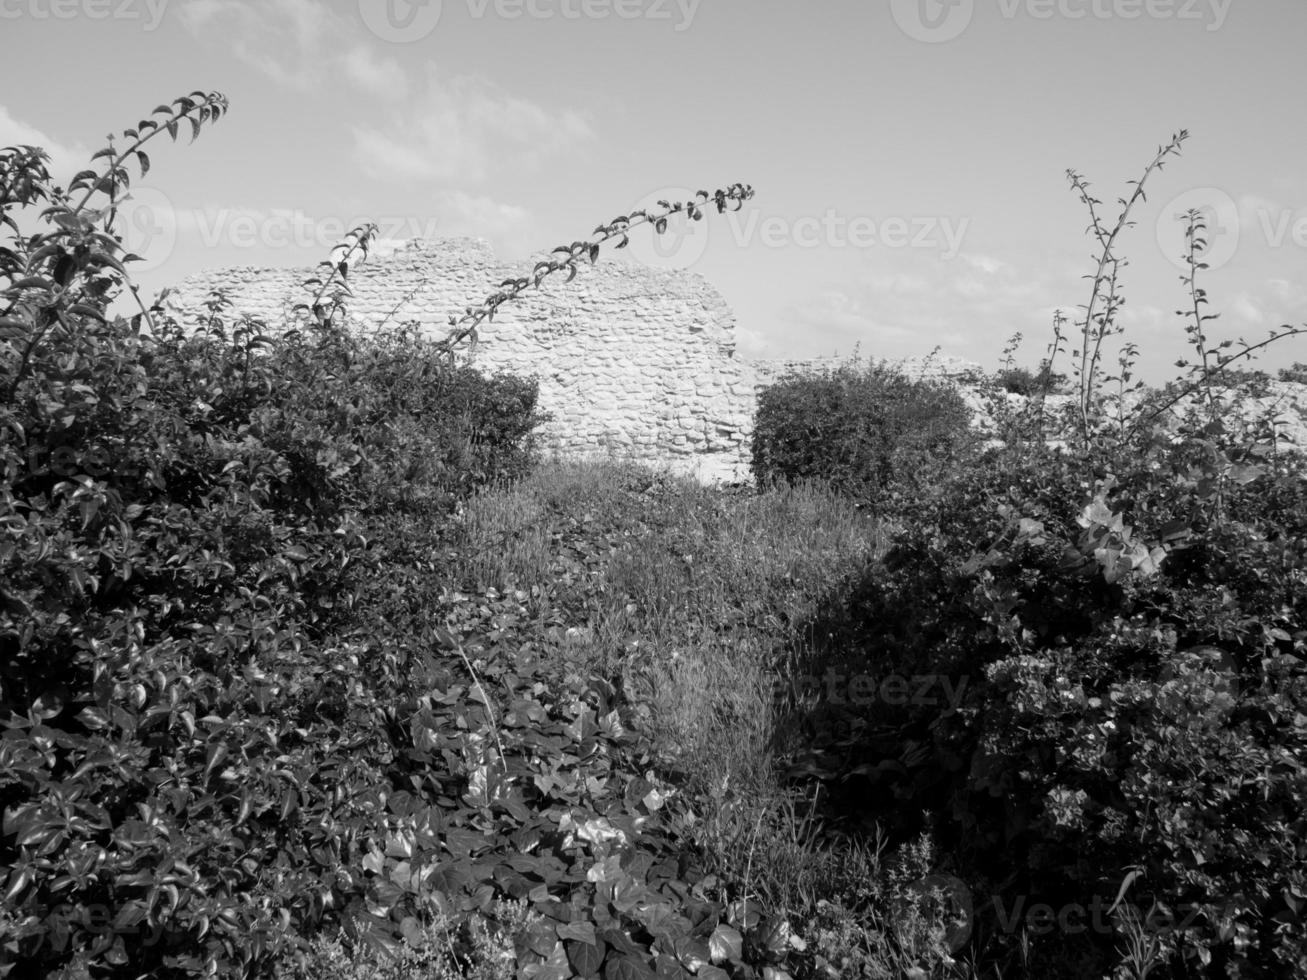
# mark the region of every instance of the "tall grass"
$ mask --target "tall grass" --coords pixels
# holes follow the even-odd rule
[[[686,789],[706,801],[700,833],[726,873],[752,875],[761,890],[796,903],[815,875],[827,876],[815,856],[813,808],[791,798],[777,780],[772,754],[778,722],[773,683],[806,642],[794,625],[811,620],[815,604],[833,584],[883,553],[887,531],[858,505],[818,485],[779,486],[762,493],[724,491],[634,465],[596,462],[548,462],[523,481],[479,494],[465,506],[450,544],[457,555],[455,588],[550,595],[544,606],[572,610],[573,622],[553,624],[572,639],[573,669],[618,679],[662,753],[661,764],[682,776]]]

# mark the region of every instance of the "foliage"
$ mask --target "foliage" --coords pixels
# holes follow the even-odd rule
[[[790,372],[759,392],[752,442],[751,472],[761,486],[778,481],[823,480],[837,490],[887,504],[898,490],[910,495],[913,487],[929,481],[975,447],[968,408],[957,391],[947,384],[928,380],[912,381],[889,365],[848,363],[812,373]]]
[[[1075,458],[1051,452],[1036,465],[986,466],[949,482],[887,555],[814,630],[837,635],[821,661],[828,669],[947,679],[957,703],[930,698],[813,723],[824,735],[805,765],[852,781],[836,789],[848,801],[879,800],[874,816],[913,831],[902,815],[930,811],[941,840],[1004,911],[1024,903],[1108,908],[1128,883],[1130,900],[1143,915],[1160,908],[1185,924],[1162,938],[1165,951],[1187,958],[1198,972],[1214,961],[1245,976],[1275,975],[1307,954],[1300,941],[1307,863],[1297,843],[1305,829],[1298,804],[1306,793],[1307,608],[1302,601],[1307,559],[1300,544],[1307,520],[1302,471],[1262,474],[1228,498],[1225,518],[1213,518],[1201,446],[1188,444],[1131,467],[1122,459],[1111,478],[1089,487]],[[1079,940],[1099,944],[1100,968],[1111,967],[1111,928]],[[991,915],[994,944],[1011,952],[1015,938]],[[1078,938],[1056,934],[1049,942],[1074,944]]]
[[[224,98],[196,93],[160,110],[61,192],[36,148],[0,150],[0,215],[14,234],[0,267],[0,975],[71,977],[594,977],[810,980],[817,977],[1290,975],[1307,967],[1307,823],[1307,494],[1304,465],[1236,424],[1215,391],[1262,342],[1229,357],[1206,338],[1199,217],[1189,216],[1186,332],[1198,355],[1187,380],[1115,416],[1103,382],[1130,389],[1131,344],[1111,379],[1099,367],[1119,303],[1117,233],[1095,222],[1103,255],[1078,354],[1082,438],[1070,453],[1043,445],[1045,385],[1035,388],[1026,442],[978,455],[957,393],[871,367],[784,378],[765,393],[753,461],[762,492],[717,491],[637,468],[534,466],[535,385],[455,367],[450,356],[503,303],[643,224],[750,198],[746,185],[613,220],[467,310],[440,343],[394,328],[364,340],[343,329],[350,269],[372,238],[365,226],[323,264],[288,333],[236,315],[217,293],[188,330],[145,304],[129,321],[106,313],[129,279],[113,212],[148,139],[225,115]],[[1099,910],[1088,931],[1041,929],[1033,908]],[[830,695],[852,678],[908,681],[867,703]],[[44,205],[47,230],[24,236],[12,211]],[[1050,376],[1063,343],[1061,318],[1040,375]],[[867,496],[894,524],[882,525],[848,493]]]
[[[1278,381],[1302,384],[1307,384],[1307,365],[1302,362],[1296,362],[1289,367],[1280,369],[1277,374]]]
[[[839,586],[808,630],[816,637],[806,671],[847,677],[860,671],[929,681],[926,695],[878,700],[871,706],[822,701],[798,711],[785,749],[795,777],[828,793],[832,811],[883,821],[901,840],[929,828],[973,898],[976,960],[1025,976],[1281,976],[1307,967],[1307,860],[1301,802],[1307,798],[1307,550],[1307,465],[1275,454],[1274,445],[1215,394],[1232,361],[1297,330],[1286,328],[1228,358],[1206,337],[1205,293],[1197,286],[1203,229],[1197,214],[1188,215],[1187,334],[1198,355],[1188,377],[1126,412],[1134,347],[1123,345],[1120,376],[1105,378],[1097,366],[1120,299],[1115,275],[1124,262],[1115,252],[1115,232],[1093,223],[1103,248],[1090,314],[1082,321],[1080,443],[1068,452],[1034,439],[999,449],[920,495],[883,562]],[[1188,406],[1171,425],[1157,424],[1180,403]],[[1064,340],[1057,322],[1050,362]],[[1101,388],[1115,381],[1115,410]]]
[[[650,750],[622,719],[629,707],[604,679],[560,675],[557,638],[528,636],[516,602],[440,603],[439,534],[454,502],[485,482],[521,476],[530,462],[528,436],[537,421],[533,384],[451,370],[443,347],[397,331],[366,342],[340,329],[350,263],[368,247],[367,228],[333,258],[294,330],[274,336],[214,296],[194,333],[149,308],[128,321],[105,313],[127,278],[112,219],[133,155],[146,171],[145,141],[189,118],[198,128],[226,111],[222,96],[195,94],[128,132],[128,151],[105,150],[107,173],[83,172],[70,186],[80,203],[50,185],[43,152],[23,147],[0,155],[5,223],[16,232],[3,264],[3,433],[0,753],[1,974],[60,976],[247,976],[305,956],[307,939],[340,934],[354,947],[391,955],[441,929],[460,969],[496,900],[525,901],[531,922],[512,953],[533,976],[681,974],[724,975],[709,962],[747,969],[736,914],[705,891],[686,834],[691,818],[675,791],[642,765]],[[10,211],[43,202],[54,230],[23,238]],[[105,208],[87,209],[93,192],[108,195]]]
[[[1050,372],[1046,364],[1034,371],[1024,367],[1008,367],[1000,369],[995,376],[995,381],[1000,388],[1009,393],[1028,397],[1055,392],[1066,379],[1064,375],[1056,375]]]

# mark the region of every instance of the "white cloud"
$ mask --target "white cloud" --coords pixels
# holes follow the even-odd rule
[[[87,166],[91,153],[79,143],[65,145],[34,126],[13,117],[5,106],[0,105],[0,147],[31,145],[43,148],[50,157],[48,168],[53,176],[65,182],[76,171]]]
[[[345,56],[343,64],[345,75],[363,89],[375,95],[402,99],[406,95],[408,86],[407,77],[394,59],[377,57],[367,46],[356,46]]]
[[[571,109],[555,110],[503,92],[481,77],[462,76],[442,81],[432,72],[425,95],[415,101],[411,112],[392,121],[386,128],[354,127],[355,157],[367,176],[379,179],[393,178],[481,182],[493,172],[518,167],[531,170],[548,157],[571,150],[593,138],[594,132],[584,115]]]
[[[1267,321],[1267,315],[1260,307],[1255,297],[1245,292],[1239,292],[1232,297],[1227,308],[1229,318],[1240,326],[1262,327]],[[1204,328],[1210,339],[1215,330],[1211,327]]]
[[[869,275],[862,277],[861,281],[870,289],[880,292],[909,293],[918,293],[926,291],[929,287],[927,279],[923,276],[900,272],[895,273]]]
[[[877,254],[877,269],[862,274],[854,285],[827,290],[789,313],[805,329],[805,347],[849,351],[857,343],[866,355],[889,358],[922,356],[938,345],[949,354],[975,360],[988,367],[996,366],[1003,344],[1020,330],[1026,339],[1017,355],[1019,362],[1033,364],[1043,357],[1052,338],[1052,314],[1063,298],[1045,269],[1021,275],[1011,263],[991,256],[960,255],[958,261],[941,260],[937,255],[907,249]],[[1073,318],[1076,311],[1062,302],[1064,313]]]
[[[1266,282],[1267,287],[1278,302],[1288,307],[1302,307],[1307,306],[1307,289],[1297,283],[1282,279],[1271,279]]]
[[[470,195],[460,191],[447,191],[438,195],[435,209],[439,216],[441,235],[467,235],[489,239],[500,259],[510,259],[530,254],[534,237],[534,220],[526,209],[481,196]]]
[[[344,57],[339,52],[345,47],[351,28],[330,4],[309,0],[277,0],[273,2],[250,2],[246,0],[192,0],[178,9],[181,22],[195,37],[210,38],[230,51],[239,60],[270,77],[278,86],[299,92],[310,92],[321,87],[333,76],[343,77],[374,93],[381,84],[393,86],[399,69],[392,60],[376,58],[365,50],[354,46]]]
[[[1013,268],[1007,263],[995,257],[985,255],[964,253],[960,256],[965,263],[987,274],[1006,273],[1010,274]]]

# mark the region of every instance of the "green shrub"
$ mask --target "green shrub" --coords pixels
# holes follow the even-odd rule
[[[1281,976],[1307,963],[1307,855],[1299,844],[1307,830],[1300,804],[1307,796],[1307,537],[1307,469],[1264,473],[1227,492],[1218,511],[1208,469],[1211,447],[1195,442],[1112,460],[1113,480],[1095,482],[1084,461],[1052,451],[1011,465],[997,458],[946,483],[900,534],[884,565],[869,572],[812,632],[835,637],[822,651],[818,670],[933,679],[928,697],[858,709],[829,706],[809,727],[821,733],[816,758],[840,759],[837,771],[853,777],[830,788],[862,813],[912,834],[923,811],[934,815],[934,831],[974,890],[978,931],[1015,956],[1024,919],[1015,928],[1003,917],[1037,904],[1107,910],[1121,894],[1142,918],[1171,916],[1175,929],[1153,931],[1176,977],[1218,968],[1239,976]],[[1110,971],[1121,939],[1108,915],[1104,930],[1045,934],[1045,955],[1064,945]]]
[[[354,339],[327,329],[269,338],[247,319],[227,327],[215,300],[205,329],[193,334],[164,319],[149,333],[82,303],[47,325],[42,303],[56,285],[10,278],[4,337],[0,430],[3,608],[0,612],[0,792],[5,905],[12,918],[0,960],[51,975],[86,963],[108,971],[170,975],[239,970],[294,948],[296,931],[311,932],[329,910],[361,906],[369,887],[359,865],[365,842],[382,832],[407,729],[394,730],[394,704],[415,691],[412,658],[423,644],[414,603],[422,594],[420,575],[402,561],[457,494],[521,472],[530,460],[524,438],[535,423],[533,384],[447,371],[442,354],[413,338]],[[14,251],[24,259],[44,246],[69,290],[100,271],[83,242],[94,234],[70,220],[72,230]]]
[[[820,480],[841,491],[885,505],[894,489],[907,489],[929,481],[964,457],[976,444],[966,403],[954,388],[942,382],[910,380],[889,366],[848,364],[810,374],[790,372],[759,393],[750,458],[752,472],[760,487],[784,481]]]
[[[603,680],[561,676],[560,640],[525,634],[526,611],[512,600],[478,603],[442,592],[440,532],[452,501],[478,487],[524,473],[536,422],[534,383],[449,368],[450,346],[394,331],[363,340],[337,326],[346,274],[373,231],[357,231],[291,332],[273,337],[215,296],[194,332],[146,308],[130,319],[106,316],[110,299],[129,284],[113,222],[132,158],[146,170],[144,143],[189,121],[197,131],[227,111],[222,95],[193,93],[125,133],[126,149],[104,151],[106,172],[83,171],[62,191],[51,186],[42,150],[0,150],[0,216],[15,235],[0,253],[0,958],[0,975],[65,977],[251,977],[294,962],[315,937],[343,938],[356,958],[395,956],[431,922],[460,966],[480,952],[505,953],[503,941],[475,930],[498,899],[526,902],[530,933],[512,946],[519,967],[671,971],[683,956],[742,963],[742,939],[721,903],[690,893],[703,877],[683,840],[693,818],[645,765],[649,749],[624,726],[621,701]],[[565,258],[537,265],[536,279],[596,255],[598,244],[578,243]],[[42,205],[45,231],[22,236],[10,211]],[[744,188],[717,193],[717,206],[748,196]],[[490,315],[506,293],[468,316]]]
[[[1046,363],[1036,373],[1027,368],[1014,366],[1000,369],[994,376],[994,380],[999,389],[1008,393],[1031,397],[1042,394],[1046,395],[1056,392],[1066,381],[1065,375],[1053,374]]]
[[[1280,369],[1277,376],[1279,381],[1300,384],[1307,384],[1307,364],[1300,362],[1296,362],[1289,367]]]

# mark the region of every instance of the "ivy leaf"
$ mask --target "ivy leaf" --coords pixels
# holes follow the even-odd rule
[[[709,938],[709,946],[710,956],[713,963],[719,963],[723,961],[737,962],[741,959],[743,950],[743,938],[739,931],[730,926],[720,923]]]
[[[594,945],[598,942],[593,923],[586,921],[577,921],[558,925],[557,932],[559,938],[586,944]]]
[[[639,960],[629,957],[622,958],[608,963],[604,970],[604,980],[652,980],[657,976],[652,969]]]
[[[601,942],[594,943],[571,940],[565,943],[567,959],[575,973],[581,977],[588,977],[597,975],[606,955],[607,947]]]

